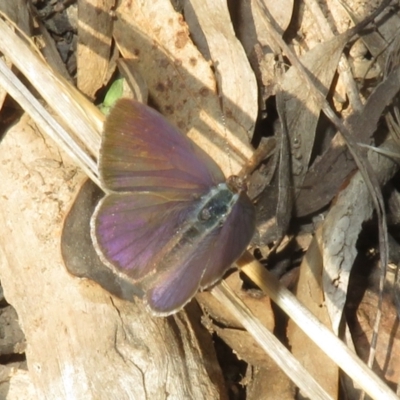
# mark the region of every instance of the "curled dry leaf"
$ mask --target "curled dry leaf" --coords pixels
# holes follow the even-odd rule
[[[339,195],[335,203],[330,210],[323,224],[322,243],[322,252],[324,268],[323,281],[325,300],[329,313],[334,331],[338,333],[346,298],[350,272],[357,253],[356,244],[363,222],[372,217],[373,208],[372,201],[360,172],[356,172],[350,183]],[[388,181],[398,169],[398,164],[390,159],[373,152],[369,152],[368,157],[382,185]]]
[[[344,143],[343,139],[338,132],[332,140],[326,151],[319,157],[318,157],[310,168],[304,181],[304,185],[307,189],[301,191],[296,201],[296,214],[299,216],[307,215],[320,209],[330,202],[337,192],[347,176],[355,169],[355,163]],[[397,67],[377,86],[371,94],[360,112],[353,113],[347,120],[347,124],[351,126],[357,142],[364,143],[370,141],[372,136],[376,130],[380,119],[387,105],[392,102],[394,97],[400,88],[400,77],[399,75],[400,67]]]
[[[272,39],[265,27],[264,14],[261,9],[261,6],[265,6],[269,11],[280,29],[279,34],[283,35],[287,28],[292,17],[293,7],[293,0],[286,0],[277,2],[272,0],[265,0],[263,1],[246,1],[240,2],[240,9],[238,13],[238,21],[236,25],[236,30],[239,38],[248,56],[257,77],[258,81],[264,92],[262,96],[264,100],[270,96],[276,87],[276,55],[280,53],[280,49]],[[259,105],[264,108],[264,104]]]
[[[235,35],[226,1],[220,0],[216,1],[191,0],[185,3],[186,7],[190,6],[200,29],[199,36],[205,39],[208,51],[202,56],[209,54],[213,64],[218,91],[222,102],[222,112],[231,131],[235,132],[238,126],[248,133],[250,141],[251,139],[257,113],[257,87],[254,74],[241,44]],[[192,29],[191,21],[186,18],[193,37],[196,43],[198,35]],[[185,10],[185,18],[187,14]]]
[[[118,16],[114,26],[114,36],[118,47],[125,58],[135,58],[140,72],[144,77],[148,85],[150,98],[167,118],[204,148],[221,167],[226,175],[237,173],[252,153],[249,143],[254,123],[257,108],[256,85],[243,51],[239,55],[219,48],[216,44],[216,39],[223,41],[225,47],[240,48],[232,29],[227,8],[220,6],[208,11],[204,6],[192,4],[208,46],[214,52],[224,52],[224,61],[220,60],[216,68],[223,67],[220,73],[225,74],[227,67],[240,63],[241,67],[230,74],[231,80],[222,83],[222,91],[226,86],[227,96],[223,91],[223,109],[221,109],[217,81],[210,64],[203,56],[192,42],[188,26],[180,14],[175,11],[169,2],[137,1],[122,1],[116,11]],[[217,21],[217,26],[206,24],[204,19]],[[233,94],[234,90],[243,95],[240,98]],[[213,14],[202,15],[206,11]],[[245,89],[249,94],[244,97]],[[226,117],[226,125],[222,122]]]
[[[111,53],[112,31],[113,22],[110,12],[114,6],[115,0],[87,0],[78,2],[78,37],[77,60],[77,82],[78,88],[90,98],[94,98],[95,93],[106,83],[106,78],[109,78],[109,61]]]
[[[287,123],[292,153],[292,157],[293,183],[296,188],[300,188],[307,172],[315,137],[317,124],[319,119],[322,105],[316,99],[312,94],[312,91],[305,85],[303,80],[296,68],[291,67],[284,77],[282,84],[282,92],[278,93],[277,96],[282,96],[285,104],[285,116]],[[319,44],[299,59],[312,75],[313,81],[320,91],[326,96],[331,85],[343,48],[347,42],[348,38],[346,34],[342,34],[333,38],[326,42]]]

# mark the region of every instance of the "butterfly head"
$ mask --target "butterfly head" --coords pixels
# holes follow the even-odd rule
[[[236,175],[232,175],[227,178],[227,179],[226,183],[228,187],[232,192],[236,193],[247,192],[248,189],[246,181],[241,177]]]

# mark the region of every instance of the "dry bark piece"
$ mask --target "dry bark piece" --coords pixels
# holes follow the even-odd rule
[[[240,360],[244,360],[248,364],[248,370],[255,370],[259,372],[263,371],[264,374],[258,373],[247,375],[242,384],[246,384],[246,394],[250,388],[252,393],[253,399],[282,399],[281,395],[287,396],[294,391],[294,385],[273,360],[263,352],[248,332],[241,330],[225,328],[220,328],[215,325],[215,331],[222,340],[230,347],[231,347]]]

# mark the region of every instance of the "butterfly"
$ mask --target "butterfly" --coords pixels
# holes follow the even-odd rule
[[[96,207],[91,220],[91,234],[94,247],[102,262],[117,274],[143,290],[143,300],[153,315],[166,316],[178,311],[200,290],[204,290],[217,282],[241,255],[249,244],[255,229],[255,209],[243,188],[233,183],[234,179],[226,180],[220,168],[201,148],[180,132],[159,113],[148,106],[131,99],[119,99],[105,121],[98,165],[100,179],[106,194]]]

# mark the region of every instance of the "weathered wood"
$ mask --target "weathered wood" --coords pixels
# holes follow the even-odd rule
[[[195,399],[225,398],[221,376],[213,351],[203,351],[196,336],[201,329],[194,330],[185,312],[167,319],[152,317],[138,304],[116,299],[93,282],[71,276],[64,267],[60,252],[60,241],[63,219],[84,177],[49,140],[37,131],[25,116],[5,137],[0,145],[0,278],[8,301],[15,307],[27,341],[27,357],[29,372],[39,398],[54,399],[70,398],[83,399]],[[210,338],[201,341],[210,345]]]

